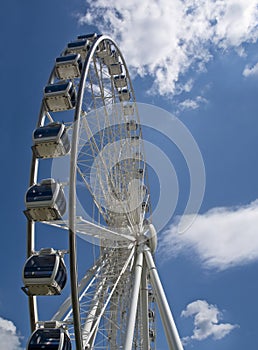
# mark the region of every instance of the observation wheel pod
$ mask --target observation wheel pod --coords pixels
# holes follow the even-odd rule
[[[72,346],[70,338],[67,332],[67,331],[62,328],[39,328],[33,332],[29,340],[27,345],[26,350],[37,350],[41,349],[50,350],[71,350]]]
[[[144,157],[142,153],[137,151],[137,153],[136,151],[133,155],[133,158],[138,161],[144,161]]]
[[[99,35],[96,33],[92,33],[88,34],[85,34],[77,36],[77,39],[80,40],[90,40],[92,42],[97,38],[101,37],[103,35]]]
[[[110,56],[111,54],[111,48],[109,42],[105,41],[101,41],[103,42],[100,42],[96,50],[96,54],[99,58],[103,59],[107,56]]]
[[[80,77],[82,69],[82,60],[80,54],[66,54],[68,55],[61,56],[57,58],[56,57],[55,69],[56,75],[59,79],[63,80],[72,79]]]
[[[134,115],[134,106],[131,104],[127,104],[123,106],[123,112],[125,116]]]
[[[68,43],[67,48],[65,52],[67,54],[80,54],[80,55],[84,61],[86,57],[86,56],[89,51],[91,46],[91,42],[87,39],[83,40],[79,40],[72,42]]]
[[[28,295],[59,295],[64,287],[66,283],[67,279],[67,273],[64,261],[60,254],[54,250],[50,248],[51,249],[43,249],[38,253],[31,256],[26,262],[23,269],[23,279],[24,287],[22,287],[23,291]]]
[[[110,68],[111,65],[115,65],[118,64],[119,58],[119,57],[116,51],[115,50],[111,50],[109,46],[109,53],[103,57],[103,60],[104,64]],[[117,72],[121,72],[122,74],[122,69],[121,71],[118,67],[117,70]],[[119,74],[121,73],[116,73]],[[114,74],[116,74],[115,72]]]
[[[34,130],[33,135],[33,144],[32,149],[37,159],[38,158],[54,158],[58,157],[63,156],[69,153],[70,149],[70,142],[68,137],[67,130],[64,124],[59,122],[54,122],[47,125],[38,128]]]
[[[64,214],[66,210],[66,202],[64,192],[62,186],[57,182],[53,179],[46,179],[37,184],[33,185],[27,190],[25,198],[25,204],[27,209],[24,212],[26,216],[29,220],[38,221],[46,221],[57,220],[61,219]]]
[[[154,322],[155,318],[155,314],[154,310],[150,309],[148,311],[148,316],[150,321]]]
[[[131,120],[127,122],[126,125],[128,131],[136,131],[138,127],[138,125],[136,121],[135,120]]]
[[[75,108],[76,102],[76,91],[74,86],[72,82],[70,81],[60,81],[62,82],[55,83],[48,85],[44,88],[44,99],[45,105],[48,111],[52,112],[63,111]]]
[[[108,66],[109,73],[112,77],[114,75],[118,75],[122,74],[122,66],[120,62],[116,63],[113,63]]]
[[[149,329],[149,336],[151,341],[154,342],[155,340],[155,335],[156,337],[155,332],[153,329]]]
[[[144,201],[143,203],[142,201],[142,209],[144,212],[148,212],[149,210],[149,204],[148,203]]]
[[[119,99],[121,102],[125,101],[129,101],[131,97],[130,92],[129,93],[128,89],[123,89],[119,91]]]
[[[115,86],[117,89],[127,87],[127,80],[125,75],[119,75],[114,77],[114,82]]]

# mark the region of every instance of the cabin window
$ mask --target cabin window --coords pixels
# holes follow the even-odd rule
[[[40,344],[42,349],[44,345],[45,350],[46,349],[57,350],[59,349],[60,341],[60,331],[59,329],[55,329],[51,330],[42,329],[35,332],[30,341],[29,346],[29,350],[36,349],[34,350],[38,349],[38,347]]]
[[[61,56],[56,58],[56,62],[58,63],[59,62],[64,62],[74,60],[78,57],[79,57],[78,54],[71,54],[69,55]]]
[[[59,133],[61,126],[62,125],[57,125],[53,126],[49,125],[44,127],[39,128],[34,131],[34,139],[42,138],[47,137],[54,137]]]
[[[56,184],[54,183],[50,185],[36,185],[29,189],[26,195],[26,202],[46,201],[50,201],[53,199],[53,195],[56,189]]]
[[[24,278],[51,278],[55,264],[56,260],[56,256],[54,255],[48,255],[44,256],[35,256],[30,258],[27,262],[25,266],[24,273]]]
[[[73,48],[85,46],[87,44],[87,40],[83,40],[79,41],[68,43],[68,48]]]
[[[66,84],[55,84],[49,85],[45,87],[45,93],[50,93],[64,91],[67,89],[68,85],[68,83],[64,83]]]

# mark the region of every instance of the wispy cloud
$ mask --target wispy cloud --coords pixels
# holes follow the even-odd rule
[[[243,76],[247,77],[255,75],[258,76],[258,62],[253,66],[247,65],[245,68],[243,72]]]
[[[190,228],[182,234],[178,234],[178,227],[179,223],[171,226],[168,230],[164,232],[160,240],[160,252],[168,258],[183,253],[190,255],[197,255],[205,268],[215,268],[221,270],[234,266],[241,265],[258,260],[258,237],[257,233],[258,221],[258,199],[248,205],[235,208],[215,208],[201,215],[197,215],[196,219]]]
[[[222,314],[219,310],[215,305],[209,304],[204,300],[197,300],[187,305],[186,309],[182,311],[181,316],[184,317],[194,317],[194,324],[193,335],[189,336],[183,338],[183,342],[187,343],[191,340],[196,340],[200,341],[206,339],[210,337],[216,340],[222,339],[227,335],[234,329],[239,326],[228,323],[224,323],[220,322],[222,319]]]
[[[111,35],[113,39],[118,41],[127,62],[134,73],[143,76],[150,75],[153,79],[152,91],[164,95],[178,94],[183,91],[180,79],[184,74],[188,72],[190,67],[196,71],[204,71],[207,62],[211,60],[213,56],[211,49],[220,49],[224,52],[232,48],[242,55],[244,50],[242,46],[243,42],[255,42],[258,37],[258,15],[257,0],[216,0],[212,1],[206,0],[156,0],[152,1],[146,0],[139,1],[135,0],[126,1],[114,0],[95,0],[88,3],[88,8],[86,13],[80,16],[79,20],[81,24],[86,23],[96,25],[101,32]],[[193,86],[188,84],[187,89]]]
[[[178,104],[178,109],[182,111],[183,110],[193,110],[197,109],[202,105],[207,104],[208,102],[205,98],[201,96],[198,96],[194,99],[187,99],[183,101]]]
[[[17,332],[17,330],[13,322],[0,317],[0,339],[1,349],[10,350],[22,350],[20,339],[20,337]]]

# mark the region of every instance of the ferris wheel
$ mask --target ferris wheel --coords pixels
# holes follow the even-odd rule
[[[153,256],[157,245],[156,232],[151,220],[151,201],[141,124],[130,76],[121,52],[115,42],[106,35],[89,34],[80,36],[68,44],[56,60],[44,91],[37,125],[33,133],[32,158],[29,187],[25,196],[27,224],[27,258],[23,270],[23,290],[28,295],[31,336],[28,341],[27,350],[44,349],[70,350],[101,349],[147,350],[156,349],[156,315],[159,311],[169,350],[179,350],[183,348],[156,269]],[[58,247],[36,247],[40,241],[38,237],[41,226],[59,229],[69,234],[63,236]],[[51,315],[44,320],[45,310],[50,304],[54,309]],[[90,265],[89,246],[94,251]],[[79,246],[87,241],[87,251]],[[53,172],[46,177],[47,167],[51,168]]]

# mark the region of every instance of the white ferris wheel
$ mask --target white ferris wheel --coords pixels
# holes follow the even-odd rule
[[[27,344],[27,350],[38,349],[77,350],[93,349],[156,350],[156,315],[159,311],[169,350],[178,350],[183,348],[156,269],[153,257],[157,244],[156,232],[151,220],[151,203],[141,125],[129,72],[121,52],[115,42],[106,35],[88,34],[79,36],[75,41],[69,43],[56,61],[44,91],[37,126],[33,133],[32,158],[29,187],[25,196],[27,224],[27,258],[23,270],[23,290],[28,295],[30,324],[32,333]],[[38,246],[40,241],[38,237],[42,223],[69,233],[63,234],[59,246]],[[52,164],[63,173],[62,163],[69,170],[62,180],[51,176],[42,179],[41,168],[45,169]],[[89,254],[79,247],[81,240],[94,250],[91,263]],[[55,305],[51,315],[45,320],[45,311],[50,304]],[[87,261],[86,273],[83,261]]]

